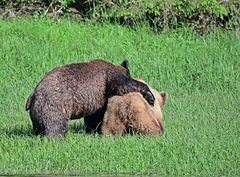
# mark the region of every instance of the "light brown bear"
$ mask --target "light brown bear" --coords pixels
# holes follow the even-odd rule
[[[106,112],[105,112],[101,128],[101,133],[104,135],[120,135],[128,132],[131,130],[136,133],[145,134],[155,135],[159,134],[162,135],[164,131],[163,124],[163,117],[162,108],[166,102],[168,98],[168,94],[164,92],[159,92],[154,89],[149,87],[155,98],[156,98],[154,106],[150,106],[140,93],[135,92],[129,93],[125,95],[119,96],[114,96],[108,99],[108,103]],[[144,83],[146,82],[139,80]]]

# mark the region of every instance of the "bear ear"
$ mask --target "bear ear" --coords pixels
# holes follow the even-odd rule
[[[122,61],[124,62],[121,63],[121,67],[122,66],[127,69],[128,69],[129,65],[128,59],[127,61],[126,59]]]
[[[165,105],[165,104],[168,99],[168,94],[165,92],[160,92],[159,94],[161,95],[162,99],[162,101],[161,106]]]

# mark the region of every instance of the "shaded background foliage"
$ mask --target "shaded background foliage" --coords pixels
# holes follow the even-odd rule
[[[7,19],[22,15],[44,16],[48,16],[54,19],[57,19],[62,16],[73,17],[79,21],[105,21],[123,24],[131,26],[141,23],[147,23],[156,30],[165,30],[170,28],[174,28],[182,26],[189,26],[193,27],[200,33],[207,31],[213,27],[218,26],[229,29],[230,28],[240,28],[240,0],[194,0],[190,1],[186,0],[150,0],[146,1],[140,0],[9,0],[0,0],[0,4],[1,8],[0,13],[3,17]]]

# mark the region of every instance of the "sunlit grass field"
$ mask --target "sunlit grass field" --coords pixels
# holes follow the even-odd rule
[[[140,27],[134,30],[114,25],[97,25],[79,24],[67,21],[53,22],[46,20],[27,20],[22,19],[9,22],[0,21],[0,174],[48,174],[52,173],[61,174],[96,175],[135,175],[180,176],[184,175],[193,176],[240,176],[240,53],[240,31],[222,31],[218,30],[202,37],[197,36],[189,29],[172,30],[163,34],[155,34],[145,27]],[[123,59],[128,59],[132,76],[143,79],[159,91],[166,91],[169,95],[169,99],[164,109],[165,127],[165,134],[161,137],[142,136],[138,135],[117,137],[102,137],[98,135],[87,135],[84,132],[82,119],[69,122],[69,130],[64,140],[49,140],[45,138],[37,137],[31,134],[31,122],[28,114],[25,110],[25,103],[28,96],[44,75],[53,68],[64,64],[88,61],[96,58],[103,58],[118,65]]]

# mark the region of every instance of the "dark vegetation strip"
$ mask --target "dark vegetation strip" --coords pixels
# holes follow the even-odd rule
[[[145,23],[152,27],[154,30],[161,31],[166,31],[167,29],[185,26],[190,26],[200,34],[210,31],[214,27],[221,27],[226,29],[239,28],[240,26],[240,0],[208,0],[196,1],[174,0],[163,1],[163,0],[158,1],[154,0],[143,1],[129,0],[0,0],[0,15],[5,19],[15,18],[19,16],[29,16],[40,17],[47,16],[55,20],[61,17],[69,17],[78,21],[89,21],[94,22],[98,21],[103,22],[112,22],[132,26],[138,25],[140,23]]]

